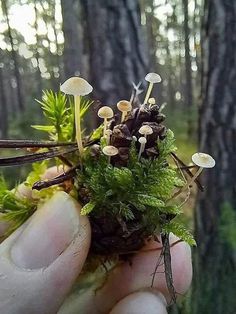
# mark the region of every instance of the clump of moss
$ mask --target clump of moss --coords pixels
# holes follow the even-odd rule
[[[57,93],[46,91],[43,95],[43,99],[40,103],[48,124],[41,126],[34,126],[37,130],[49,132],[50,142],[18,141],[2,141],[1,147],[19,147],[32,148],[29,154],[14,158],[0,158],[0,165],[16,165],[28,162],[33,162],[33,170],[26,179],[26,184],[33,189],[39,191],[34,201],[20,200],[1,181],[0,188],[0,210],[4,219],[13,221],[13,229],[22,223],[33,213],[40,198],[47,199],[59,188],[65,190],[78,200],[82,206],[81,215],[88,215],[91,223],[92,231],[92,242],[90,252],[91,259],[95,256],[102,257],[102,261],[110,260],[132,254],[141,249],[148,239],[156,240],[160,233],[164,250],[169,250],[168,235],[172,232],[191,245],[196,244],[190,232],[182,225],[175,222],[175,218],[182,214],[181,209],[184,199],[177,197],[184,192],[188,198],[191,186],[187,181],[192,177],[196,179],[190,170],[175,154],[176,149],[174,136],[173,132],[164,126],[165,116],[159,106],[153,98],[149,101],[146,94],[144,104],[139,104],[136,97],[137,91],[133,92],[131,101],[124,100],[118,101],[118,112],[114,114],[112,109],[106,106],[99,109],[99,117],[104,118],[104,123],[87,136],[81,130],[82,119],[93,102],[83,96],[92,90],[91,86],[82,79],[68,79],[66,91],[69,95],[74,95],[77,111],[73,109],[73,104],[61,92]],[[42,173],[49,164],[44,162],[40,164],[35,162],[53,158],[57,165],[63,164],[68,170],[55,178],[45,181],[40,180]],[[160,77],[152,72],[153,82],[149,80],[149,86],[147,93],[149,98],[154,83],[160,82]],[[170,273],[168,287],[173,287]],[[165,259],[164,263],[169,264],[168,273],[170,269],[170,260]],[[89,86],[89,91],[84,92],[84,87]],[[84,86],[74,86],[80,83]],[[79,114],[76,118],[74,112]],[[75,138],[79,145],[78,149]]]

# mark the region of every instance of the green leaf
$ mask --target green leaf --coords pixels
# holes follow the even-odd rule
[[[174,133],[169,129],[168,128],[165,139],[159,142],[158,144],[159,154],[160,154],[159,158],[164,158],[168,157],[168,155],[172,152],[176,151],[175,140]]]
[[[94,202],[90,201],[90,202],[83,206],[83,208],[81,210],[81,215],[87,215],[94,209],[96,204]]]
[[[90,136],[91,141],[92,140],[96,140],[101,138],[103,134],[103,124],[101,124],[98,128],[94,130]]]
[[[56,130],[54,126],[50,125],[31,125],[31,127],[37,130],[49,132],[47,133],[52,133],[50,132],[54,133]]]
[[[83,117],[86,113],[90,107],[94,102],[94,101],[87,98],[83,96],[82,96],[80,100],[80,118],[82,119]]]
[[[35,129],[48,132],[50,139],[58,141],[70,141],[74,140],[74,111],[72,107],[67,101],[66,95],[60,92],[56,93],[50,90],[45,90],[47,91],[43,91],[42,101],[36,100],[41,106],[44,115],[48,121],[48,125],[44,125],[40,126],[40,125],[33,126]]]
[[[166,206],[160,210],[164,213],[170,214],[177,215],[178,215],[182,213],[182,211],[180,207],[181,206],[175,205],[171,205],[173,206]]]
[[[25,184],[31,188],[32,188],[33,184],[37,181],[41,180],[41,177],[45,172],[47,170],[48,162],[46,159],[45,161],[36,163],[33,163],[32,166],[33,169],[32,170],[28,175],[26,179]]]
[[[29,218],[36,209],[35,201],[24,198],[19,198],[15,192],[17,190],[8,190],[7,186],[3,177],[0,177],[0,213],[1,213],[0,217],[0,221],[10,221],[10,226],[4,235],[8,235]]]
[[[126,205],[122,203],[120,206],[121,215],[126,219],[124,220],[133,220],[135,217],[131,209]]]
[[[132,172],[127,168],[116,168],[115,166],[113,173],[117,183],[122,189],[122,187],[125,188],[128,186],[132,185],[133,180],[132,179]]]
[[[142,194],[138,194],[137,197],[138,200],[141,204],[153,207],[164,207],[165,205],[166,204],[162,201],[153,196]]]
[[[190,231],[185,228],[182,224],[172,221],[168,223],[167,223],[162,226],[162,232],[168,233],[172,233],[171,232],[181,239],[182,240],[189,244],[190,246],[194,246],[196,245],[196,241],[194,240],[193,236],[190,232]]]

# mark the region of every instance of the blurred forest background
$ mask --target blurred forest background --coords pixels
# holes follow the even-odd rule
[[[114,105],[121,99],[129,99],[132,89],[132,83],[143,81],[146,72],[158,72],[163,80],[154,93],[158,103],[166,105],[167,124],[176,134],[180,157],[188,163],[192,153],[198,150],[211,154],[216,160],[216,167],[203,174],[201,179],[207,191],[196,197],[197,203],[194,207],[194,199],[187,213],[190,225],[194,226],[198,246],[194,253],[194,277],[192,289],[187,297],[174,309],[173,313],[193,314],[197,313],[208,314],[236,313],[236,139],[236,0],[71,0],[0,0],[0,138],[42,138],[29,125],[40,124],[43,118],[38,104],[34,99],[40,99],[43,89],[59,90],[59,85],[67,78],[74,75],[80,75],[88,80],[94,87],[93,98],[100,100],[103,104]],[[8,170],[7,176],[15,178],[15,170]],[[87,121],[89,129],[95,125],[95,119]]]

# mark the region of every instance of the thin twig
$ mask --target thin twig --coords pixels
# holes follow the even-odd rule
[[[188,169],[187,165],[180,159],[178,157],[175,153],[172,152],[171,154],[181,165],[182,166],[186,168],[184,169],[188,175],[192,178],[193,176],[192,172]],[[204,191],[204,189],[202,185],[201,184],[197,178],[195,181],[195,182],[197,186],[200,189],[198,190]]]
[[[59,184],[65,181],[73,178],[76,172],[76,169],[80,167],[79,166],[75,166],[70,169],[62,174],[61,174],[54,178],[46,181],[38,181],[34,183],[32,189],[38,190],[38,191],[51,186]]]
[[[180,167],[181,170],[192,169],[197,168],[197,166],[195,165],[192,165],[188,166],[184,166]]]
[[[161,249],[161,252],[157,262],[155,266],[155,267],[152,278],[151,287],[152,288],[153,288],[155,279],[157,272],[158,267],[161,265],[161,262],[163,258],[164,248],[164,246],[163,246],[159,249]]]
[[[29,148],[34,147],[43,148],[52,147],[71,146],[76,146],[77,144],[73,142],[62,142],[44,141],[25,140],[0,140],[0,148]]]
[[[14,166],[22,164],[31,163],[38,161],[40,161],[56,157],[58,157],[58,156],[70,153],[77,151],[78,149],[77,147],[73,147],[75,148],[71,148],[62,150],[51,150],[47,152],[36,153],[19,156],[14,157],[0,158],[0,166]]]
[[[162,235],[161,233],[162,242],[164,249],[163,253],[165,269],[165,276],[167,285],[171,298],[171,299],[175,304],[177,298],[175,288],[173,284],[173,278],[171,262],[170,244],[169,241],[169,234],[167,233],[163,233]]]
[[[163,248],[163,246],[160,247],[151,249],[144,249],[131,251],[125,252],[119,252],[119,255],[128,255],[133,254],[144,253],[148,253],[162,250]],[[181,242],[182,242],[184,241],[180,239],[176,241],[171,244],[170,243],[170,247],[174,247],[176,245]]]
[[[183,180],[184,178],[185,183],[187,183],[187,181],[186,177],[185,177],[183,172],[180,166],[179,167],[179,162],[172,156],[173,159],[182,176]],[[179,207],[182,207],[188,200],[190,196],[190,188],[188,187],[186,196],[183,202],[181,203]],[[173,199],[180,194],[181,190],[181,189],[175,193],[168,201],[172,200]]]

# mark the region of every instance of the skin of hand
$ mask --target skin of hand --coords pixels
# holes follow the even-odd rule
[[[109,313],[114,314],[140,314],[148,313],[167,314],[166,307],[169,297],[162,265],[158,270],[154,284],[154,288],[150,289],[151,278],[160,252],[161,243],[149,242],[143,250],[132,258],[132,266],[127,262],[121,263],[111,272],[104,286],[95,293],[93,289],[88,289],[82,297],[76,294],[68,295],[85,262],[89,249],[91,238],[90,224],[87,217],[80,215],[80,205],[65,192],[57,192],[51,199],[39,208],[29,220],[0,244],[0,314],[42,313],[49,314],[53,313],[68,314],[78,313],[89,314]],[[185,242],[180,242],[171,248],[173,278],[176,291],[181,294],[186,292],[191,282],[192,275],[191,252],[189,247]],[[49,178],[56,175],[56,167],[45,176]],[[8,227],[4,224],[0,223],[0,235]],[[20,195],[26,195],[23,185],[18,191]],[[176,237],[172,236],[170,240],[172,243],[176,241]],[[33,197],[27,190],[27,197]]]

